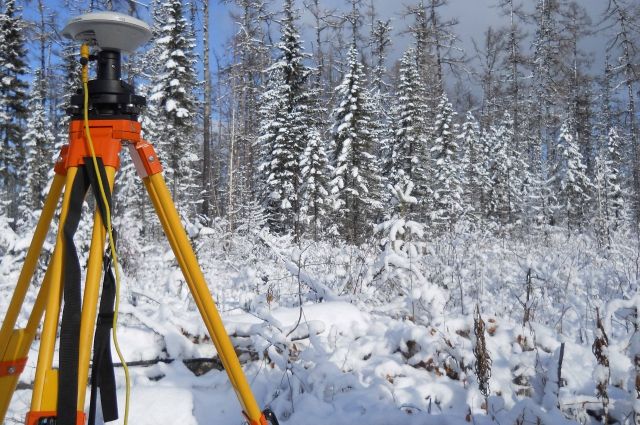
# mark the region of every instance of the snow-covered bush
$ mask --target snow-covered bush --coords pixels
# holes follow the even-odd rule
[[[429,282],[425,276],[423,257],[426,250],[425,225],[408,218],[411,206],[417,205],[418,201],[411,193],[414,187],[411,181],[405,185],[398,184],[390,189],[395,199],[395,212],[391,218],[377,226],[376,231],[382,234],[381,245],[382,249],[376,261],[376,282],[374,286],[376,295],[380,302],[388,302],[400,298],[404,308],[402,312],[399,311],[395,314],[407,314],[410,319],[426,323],[430,323],[432,319],[441,313],[446,299],[443,291]]]

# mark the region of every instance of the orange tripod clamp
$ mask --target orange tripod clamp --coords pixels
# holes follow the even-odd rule
[[[141,138],[141,124],[136,121],[124,119],[112,120],[98,120],[89,120],[89,127],[94,144],[96,157],[101,158],[104,165],[119,169],[120,165],[119,155],[124,143],[128,144],[130,152],[138,173],[142,178],[162,172],[162,166],[154,148],[151,144]],[[56,173],[64,175],[69,167],[76,167],[84,164],[86,158],[91,156],[86,140],[85,128],[83,120],[74,120],[70,123],[69,138],[69,145],[63,147],[55,168]]]

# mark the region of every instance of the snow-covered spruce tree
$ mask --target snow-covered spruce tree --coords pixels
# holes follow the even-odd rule
[[[521,6],[514,0],[502,0],[497,3],[502,13],[509,21],[504,29],[506,38],[499,41],[504,44],[504,53],[502,61],[501,77],[503,88],[501,95],[503,101],[514,120],[514,132],[517,141],[523,141],[522,135],[525,131],[526,118],[523,116],[526,112],[529,105],[525,97],[526,93],[522,45],[527,37],[522,25],[525,17],[521,13]],[[535,147],[531,146],[533,152]],[[530,157],[529,161],[533,162]]]
[[[332,113],[333,123],[332,135],[333,171],[330,186],[339,232],[348,243],[359,243],[370,234],[371,227],[369,223],[377,217],[381,208],[380,195],[380,175],[379,164],[375,153],[375,146],[379,142],[375,137],[378,133],[376,124],[372,119],[372,108],[362,64],[359,60],[355,41],[349,50],[347,69],[341,84],[336,88],[338,105]]]
[[[380,132],[378,137],[380,141],[376,154],[378,155],[383,180],[388,183],[391,170],[392,162],[393,142],[390,113],[390,106],[392,102],[392,98],[389,85],[385,80],[387,72],[386,67],[386,56],[391,43],[390,35],[392,30],[389,19],[386,21],[376,20],[372,27],[370,38],[370,43],[372,47],[372,66],[371,75],[372,101],[374,108],[374,118],[380,125]],[[386,202],[387,198],[382,201]]]
[[[616,228],[623,213],[624,199],[618,191],[622,192],[623,173],[621,173],[624,162],[622,153],[620,149],[622,142],[615,124],[614,115],[612,107],[612,90],[613,80],[612,67],[607,56],[605,63],[604,72],[600,82],[600,96],[601,102],[597,121],[594,127],[596,142],[596,148],[594,164],[594,170],[590,170],[593,176],[593,204],[595,225],[599,236],[610,242],[610,231]],[[611,203],[613,199],[620,207],[620,214],[613,211]]]
[[[0,186],[3,191],[4,199],[0,205],[9,214],[9,218],[15,220],[18,215],[18,196],[22,190],[19,173],[24,166],[25,154],[22,143],[22,139],[24,132],[24,121],[27,116],[27,93],[28,85],[23,79],[27,72],[25,41],[24,31],[25,24],[22,18],[18,15],[19,11],[15,0],[8,0],[3,3],[4,7],[0,12],[0,78]]]
[[[592,185],[587,172],[577,138],[570,122],[565,121],[561,127],[556,150],[557,154],[554,177],[554,184],[557,189],[558,213],[560,222],[565,222],[570,230],[581,228],[587,215],[590,197],[589,195]]]
[[[489,214],[497,223],[504,224],[512,223],[517,221],[522,192],[522,184],[518,170],[523,170],[522,158],[512,144],[513,136],[513,123],[509,113],[505,112],[502,120],[499,126],[491,129],[489,152],[490,163],[489,168],[489,178],[491,183],[489,197]]]
[[[302,45],[296,23],[298,13],[293,4],[293,0],[286,0],[283,9],[284,17],[281,28],[281,38],[278,44],[279,56],[275,63],[267,69],[268,76],[267,89],[263,96],[260,112],[261,120],[261,135],[258,140],[261,148],[261,159],[260,169],[264,176],[263,194],[271,228],[278,232],[293,232],[296,236],[300,236],[300,193],[302,168],[300,162],[306,146],[309,133],[310,119],[308,110],[309,102],[309,94],[305,83],[311,71],[303,64],[305,56],[302,51]]]
[[[608,135],[606,149],[606,154],[604,162],[606,182],[607,216],[615,231],[619,224],[625,220],[625,202],[626,194],[624,186],[624,179],[621,169],[623,165],[623,142],[616,128],[611,128]]]
[[[479,124],[473,114],[469,111],[466,115],[465,121],[460,128],[460,132],[458,135],[459,145],[463,154],[462,160],[465,176],[464,197],[466,200],[468,210],[477,221],[487,216],[487,205],[488,201],[487,197],[490,192],[490,182],[488,170],[489,159],[488,154],[488,148],[482,135]]]
[[[21,206],[22,213],[21,217],[29,226],[35,217],[30,216],[43,207],[45,185],[47,184],[49,171],[51,168],[54,145],[54,139],[52,126],[45,109],[45,102],[47,91],[47,85],[42,69],[36,69],[29,99],[29,116],[26,126],[26,132],[23,138],[22,142],[26,151],[26,168],[24,178],[27,202]]]
[[[427,199],[428,192],[427,175],[428,165],[427,144],[428,140],[425,121],[426,109],[424,98],[425,89],[418,72],[416,53],[414,49],[409,49],[403,56],[400,62],[399,80],[391,113],[393,134],[391,140],[391,163],[389,177],[389,183],[393,185],[398,184],[404,185],[410,180],[415,186],[415,193],[419,199]]]
[[[623,163],[622,156],[622,140],[616,128],[612,126],[605,140],[601,141],[601,145],[595,159],[595,172],[593,182],[593,191],[596,226],[601,237],[606,238],[608,244],[612,233],[628,218],[625,209],[625,200],[629,197],[624,185],[624,179],[621,169]]]
[[[382,249],[376,261],[376,268],[381,271],[379,274],[381,283],[375,287],[375,297],[381,302],[389,302],[400,294],[404,302],[403,312],[412,320],[428,324],[444,307],[446,298],[442,289],[428,282],[421,261],[426,249],[426,225],[410,219],[410,206],[418,204],[418,199],[411,194],[414,187],[412,181],[407,182],[388,187],[392,195],[393,214],[390,219],[376,226],[376,232],[382,235],[381,243]]]
[[[302,213],[307,231],[316,240],[322,237],[322,231],[326,222],[331,207],[329,199],[328,178],[330,173],[328,159],[322,138],[317,130],[312,129],[309,133],[307,144],[300,163],[302,175],[302,193],[301,197],[302,205]]]
[[[522,212],[524,217],[529,224],[537,226],[556,225],[555,213],[557,209],[557,202],[556,193],[553,187],[553,176],[549,176],[545,168],[537,173],[533,178],[527,189],[527,195],[524,200],[526,209],[528,204],[529,208]]]
[[[463,168],[456,135],[458,131],[457,126],[453,121],[456,114],[445,93],[443,93],[438,107],[436,119],[432,135],[433,144],[430,150],[431,154],[431,165],[433,193],[430,207],[430,217],[435,226],[442,230],[451,229],[453,225],[465,212],[463,196],[464,191]]]
[[[194,48],[195,44],[188,22],[185,18],[181,0],[164,0],[159,6],[158,12],[154,14],[154,31],[157,35],[154,47],[158,53],[157,60],[158,68],[151,78],[151,92],[149,108],[157,108],[156,124],[158,140],[149,140],[157,145],[164,168],[168,186],[176,203],[185,214],[185,205],[195,200],[197,183],[196,174],[200,168],[197,163],[195,132],[195,116],[197,107],[194,92],[196,84]]]

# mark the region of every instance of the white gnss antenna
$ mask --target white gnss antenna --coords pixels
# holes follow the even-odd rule
[[[94,12],[81,15],[70,20],[63,30],[62,34],[67,37],[77,41],[91,44],[96,46],[102,50],[108,50],[131,53],[151,39],[152,34],[148,25],[143,21],[127,15],[115,12]]]

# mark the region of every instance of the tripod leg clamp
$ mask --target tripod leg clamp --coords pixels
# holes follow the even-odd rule
[[[138,175],[143,179],[151,175],[157,174],[162,171],[162,167],[156,152],[153,146],[145,140],[142,140],[136,143],[131,143],[128,145],[129,151]]]
[[[21,374],[25,367],[27,362],[27,358],[20,359],[0,362],[0,378],[7,376],[17,375]]]

